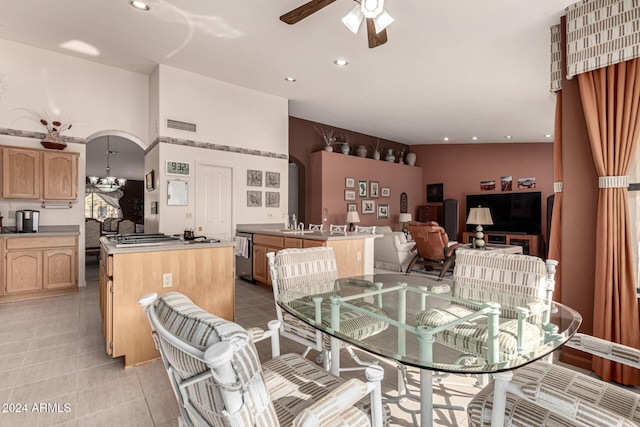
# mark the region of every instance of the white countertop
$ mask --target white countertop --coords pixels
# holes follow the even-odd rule
[[[231,241],[222,241],[215,243],[190,243],[187,241],[180,240],[165,242],[148,246],[120,247],[121,248],[116,247],[116,242],[110,241],[104,236],[100,240],[102,245],[104,246],[108,254],[120,254],[146,252],[148,252],[182,250],[192,250],[212,248],[223,247],[235,247],[235,242]]]
[[[362,234],[363,233],[348,232],[346,235],[342,234],[331,234],[328,232],[321,232],[305,230],[302,232],[294,230],[283,230],[263,228],[253,228],[244,226],[242,227],[237,227],[237,232],[249,233],[274,236],[280,237],[299,238],[324,241],[333,240],[373,239],[382,235]]]

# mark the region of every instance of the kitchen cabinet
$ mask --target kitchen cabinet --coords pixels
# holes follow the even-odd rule
[[[78,243],[76,235],[60,236],[49,236],[36,235],[30,236],[11,237],[2,239],[3,250],[5,254],[3,268],[5,272],[4,279],[4,295],[0,295],[0,302],[7,301],[12,301],[72,293],[77,291],[77,253]]]
[[[100,301],[106,352],[114,358],[124,356],[124,363],[127,367],[150,361],[160,356],[154,344],[149,323],[137,300],[142,296],[151,293],[156,293],[160,296],[168,292],[179,292],[187,296],[197,305],[206,311],[230,321],[234,321],[235,291],[233,246],[186,245],[173,249],[157,250],[161,246],[127,249],[120,252],[113,243],[102,243],[99,269]],[[170,278],[168,286],[164,275]]]
[[[285,239],[290,243],[293,240],[300,240],[298,239],[292,239],[275,236],[253,234],[253,251],[252,256],[253,270],[253,277],[257,282],[271,286],[271,282],[270,271],[268,261],[266,254],[270,252],[277,252],[285,247]]]
[[[77,199],[78,163],[79,153],[2,146],[2,199],[38,200],[53,200],[72,201]]]
[[[542,247],[543,243],[543,239],[541,235],[512,234],[504,233],[495,233],[484,231],[484,239],[486,244],[515,245],[521,246],[523,249],[523,254],[540,257],[544,253]],[[466,231],[462,233],[462,239],[463,243],[472,243],[475,237],[476,232],[470,232]]]

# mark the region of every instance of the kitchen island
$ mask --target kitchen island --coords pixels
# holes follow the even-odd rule
[[[234,321],[234,243],[230,241],[211,243],[191,243],[177,240],[148,245],[121,245],[104,237],[101,239],[100,278],[100,308],[102,313],[106,352],[114,357],[124,356],[125,367],[147,362],[159,357],[152,338],[149,323],[137,301],[143,295],[153,293],[160,295],[174,291],[187,295],[193,302],[207,311],[228,320]]]
[[[261,285],[271,287],[271,281],[266,253],[278,251],[285,248],[304,248],[324,246],[333,248],[340,278],[373,273],[374,259],[374,246],[373,242],[376,235],[349,232],[345,234],[331,234],[327,232],[321,232],[305,230],[285,230],[265,228],[253,228],[249,226],[237,226],[237,232],[253,234],[252,260],[253,266],[253,279]]]

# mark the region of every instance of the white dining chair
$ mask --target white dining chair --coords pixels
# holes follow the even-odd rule
[[[375,234],[376,226],[355,226],[355,233],[360,234],[371,234],[371,235]]]
[[[315,225],[317,224],[309,224],[309,229],[310,231],[314,231],[323,232],[323,224]]]
[[[347,225],[335,225],[331,224],[330,227],[330,234],[340,234],[347,235]]]

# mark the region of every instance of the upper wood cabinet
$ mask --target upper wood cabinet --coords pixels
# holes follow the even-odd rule
[[[43,196],[44,200],[75,200],[77,196],[78,166],[78,157],[77,153],[70,153],[46,151],[42,153],[43,157]]]
[[[48,200],[76,200],[77,196],[78,164],[78,153],[3,146],[2,151],[2,199]]]
[[[41,195],[42,178],[41,153],[39,150],[24,149],[9,147],[3,147],[2,152],[2,195],[4,199],[40,199]]]

